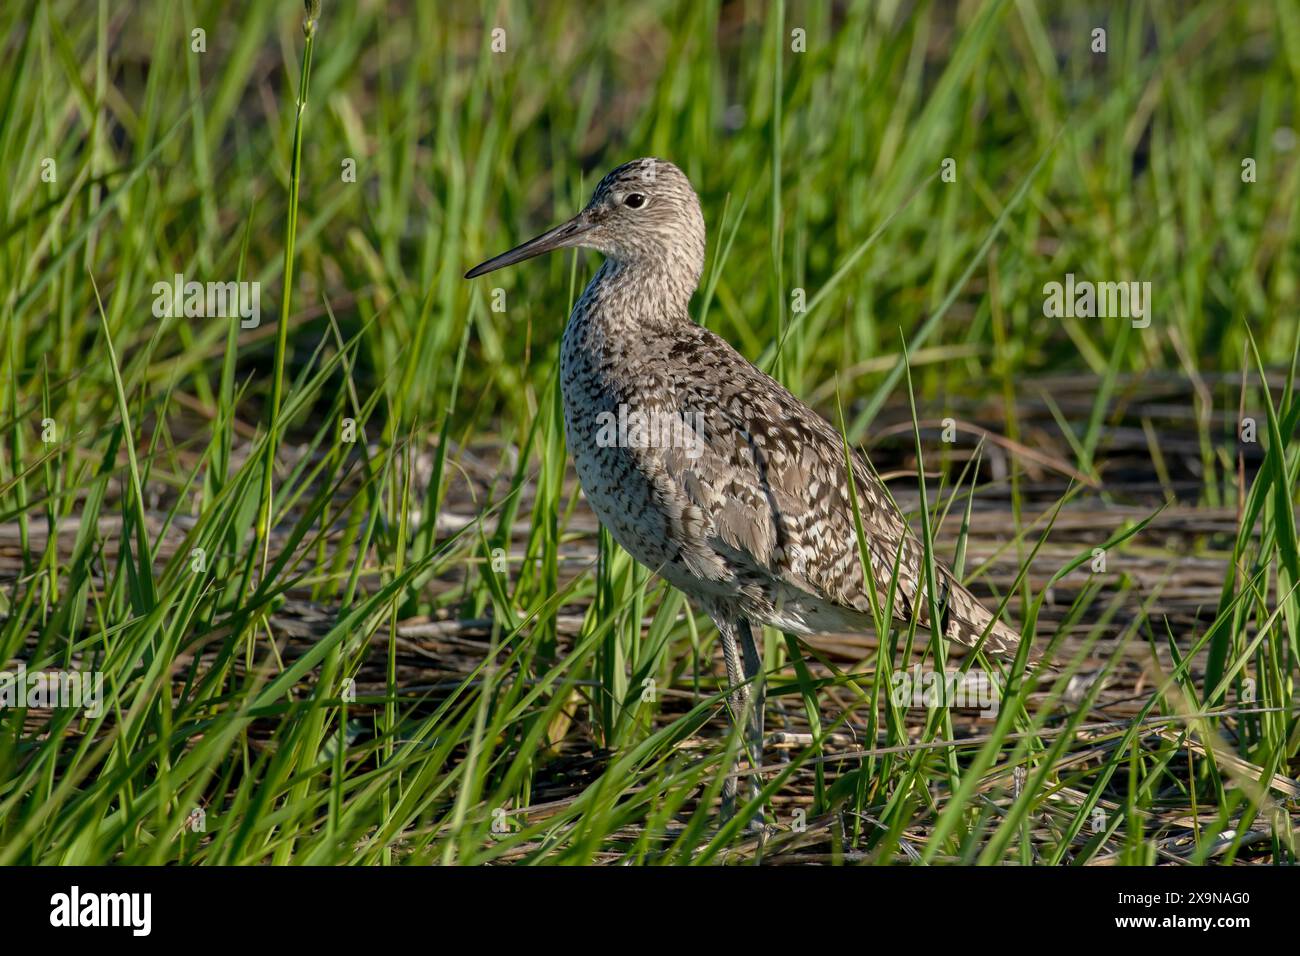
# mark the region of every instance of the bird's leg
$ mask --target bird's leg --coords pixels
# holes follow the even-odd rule
[[[735,726],[743,720],[749,706],[750,688],[743,685],[744,666],[738,642],[738,629],[733,621],[719,617],[714,619],[718,627],[729,688],[728,700]],[[733,775],[734,763],[723,768],[724,778],[721,799],[721,818],[724,823],[735,814],[738,779]]]
[[[749,776],[748,792],[750,801],[757,800],[762,788],[756,770],[762,765],[763,713],[762,659],[749,622],[744,618],[719,615],[718,626],[730,690],[728,700],[734,724],[740,730],[751,772]],[[727,768],[722,790],[721,819],[725,822],[735,814],[739,780],[734,775],[735,764]],[[761,807],[757,807],[748,827],[762,832],[765,826]]]
[[[742,617],[738,623],[744,677],[751,695],[751,705],[746,717],[746,744],[752,771],[750,778],[749,799],[756,801],[762,789],[758,771],[763,762],[765,691],[761,651],[758,646],[750,622]],[[754,825],[761,828],[764,823],[761,807],[753,818]]]

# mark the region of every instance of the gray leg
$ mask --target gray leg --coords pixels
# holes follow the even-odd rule
[[[750,622],[742,617],[738,623],[744,676],[750,690],[752,703],[746,719],[746,744],[751,767],[755,772],[763,764],[765,690],[763,672],[762,655],[754,636]],[[749,795],[751,800],[757,800],[761,789],[761,782],[758,773],[754,772],[750,777]],[[764,822],[761,810],[753,818],[753,823],[758,827],[762,827]]]
[[[737,637],[737,629],[734,622],[719,615],[714,619],[719,631],[730,692],[728,698],[733,720],[738,723],[745,719],[750,699],[750,691],[748,687],[741,686],[744,680],[744,666]],[[721,816],[723,821],[729,820],[735,813],[737,789],[737,780],[732,774],[735,765],[722,768],[726,777],[723,782]]]

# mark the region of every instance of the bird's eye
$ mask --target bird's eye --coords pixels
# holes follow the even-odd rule
[[[645,202],[645,195],[638,193],[629,193],[624,200],[624,204],[632,209],[641,208]]]

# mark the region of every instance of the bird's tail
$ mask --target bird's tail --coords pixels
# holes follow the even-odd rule
[[[989,653],[1004,656],[1014,656],[1021,640],[1021,634],[1000,620],[995,621],[992,613],[946,569],[938,569],[941,587],[939,604],[941,632],[945,638],[971,648],[983,641],[982,649]],[[928,616],[928,606],[924,611]]]

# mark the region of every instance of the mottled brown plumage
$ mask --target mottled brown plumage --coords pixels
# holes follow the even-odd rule
[[[561,376],[567,440],[583,490],[596,513],[622,547],[700,604],[719,627],[730,681],[758,683],[758,657],[750,623],[800,634],[862,630],[871,626],[869,595],[860,557],[843,442],[833,427],[715,334],[693,322],[687,309],[704,264],[704,222],[695,193],[677,166],[646,158],[618,167],[600,181],[588,206],[572,221],[470,271],[471,277],[563,245],[595,248],[607,257],[572,312],[561,346]],[[923,548],[861,454],[851,451],[852,478],[878,594],[883,602],[897,574],[896,618],[930,627],[931,608],[924,585]],[[998,653],[1014,651],[1020,637],[990,614],[945,568],[936,567],[942,635],[952,640]],[[752,706],[747,686],[733,698],[738,708]],[[645,422],[643,428],[613,426],[631,420]]]

